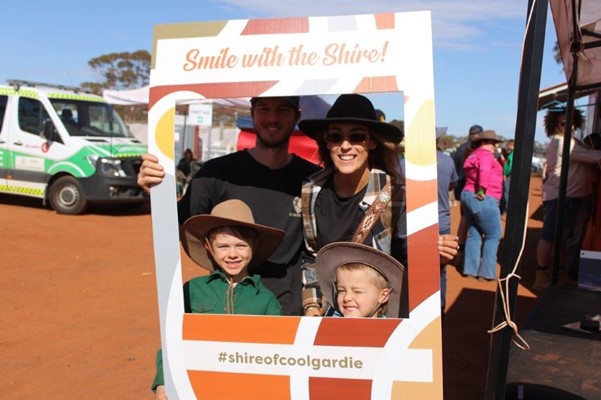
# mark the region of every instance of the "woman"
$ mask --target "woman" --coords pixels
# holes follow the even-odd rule
[[[547,158],[542,196],[544,213],[543,220],[543,226],[537,248],[537,267],[533,289],[537,291],[546,289],[551,283],[551,262],[555,232],[556,221],[563,153],[563,142],[566,120],[566,109],[549,109],[544,118],[545,133],[550,140],[547,150]],[[581,110],[574,109],[572,125],[572,129],[581,129],[584,125],[584,119]],[[575,146],[573,137],[570,149]]]
[[[461,201],[466,207],[468,227],[468,234],[465,245],[465,257],[463,265],[463,275],[490,280],[496,279],[497,251],[501,236],[501,224],[499,204],[502,196],[503,184],[503,168],[495,156],[496,144],[500,142],[493,130],[486,130],[479,134],[478,138],[473,141],[474,151],[465,159],[464,166],[466,184],[461,195]]]
[[[317,141],[319,154],[324,166],[324,170],[312,175],[304,185],[302,195],[302,210],[306,244],[311,255],[315,257],[320,248],[332,242],[353,241],[366,244],[389,254],[406,265],[406,228],[403,223],[405,192],[399,157],[394,148],[403,138],[403,132],[394,125],[380,121],[370,100],[359,94],[345,94],[340,96],[332,106],[325,119],[302,120],[299,124],[300,130]],[[308,264],[304,272],[303,315],[318,315],[322,307],[312,264]],[[450,236],[439,239],[439,250],[443,258],[452,259],[456,252],[456,238]],[[371,207],[376,202],[379,211],[374,211],[373,224],[364,218],[366,213],[373,214]],[[452,250],[452,255],[446,252]]]

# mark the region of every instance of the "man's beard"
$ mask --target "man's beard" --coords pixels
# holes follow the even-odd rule
[[[289,141],[292,134],[287,135],[283,138],[276,140],[269,140],[267,141],[263,139],[259,133],[257,133],[257,143],[258,147],[261,147],[267,149],[272,149],[287,148],[289,145]]]

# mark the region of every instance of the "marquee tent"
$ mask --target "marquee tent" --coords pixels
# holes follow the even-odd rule
[[[149,100],[149,88],[150,87],[146,86],[141,88],[129,90],[103,90],[103,97],[109,104],[118,105],[147,105]]]
[[[501,268],[500,277],[504,278],[511,274],[514,266],[520,262],[519,258],[523,246],[529,186],[529,174],[524,172],[529,168],[526,161],[531,160],[536,126],[536,115],[539,108],[540,81],[548,4],[551,8],[557,37],[546,39],[558,41],[567,83],[567,118],[571,118],[575,98],[592,89],[601,89],[601,0],[529,0],[528,5],[528,18],[526,24],[520,76],[515,136],[515,150],[508,214],[514,216],[506,221],[503,250],[500,258]],[[511,324],[506,322],[506,312],[512,316],[515,312],[518,284],[516,279],[508,281],[506,292],[498,288],[493,324],[498,328],[492,338],[486,387],[482,399],[505,400],[510,345],[515,336]],[[558,209],[565,198],[567,182],[567,168],[569,164],[570,121],[567,121],[562,164],[562,178]],[[560,92],[561,88],[553,88],[551,92]],[[553,97],[556,93],[547,93]]]
[[[601,0],[550,0],[550,3],[558,41],[567,81],[571,84],[576,91],[601,86]]]
[[[146,86],[141,88],[129,90],[103,90],[103,97],[109,104],[120,105],[140,106],[149,104],[149,87]],[[248,113],[250,106],[250,98],[232,98],[230,99],[214,99],[183,101],[178,104],[195,104],[212,103],[215,110],[228,109],[229,111],[244,112]]]

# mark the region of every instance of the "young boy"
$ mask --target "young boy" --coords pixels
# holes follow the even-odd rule
[[[184,305],[186,313],[282,315],[281,306],[273,293],[263,286],[258,275],[250,276],[249,271],[263,263],[277,248],[283,239],[284,231],[257,224],[256,225],[250,208],[241,200],[227,200],[214,207],[210,215],[198,215],[190,218],[184,223],[182,243],[187,255],[200,266],[210,271],[209,275],[193,278],[184,285]],[[152,387],[155,391],[157,400],[167,399],[165,392],[161,350],[157,354],[157,370]]]
[[[316,268],[318,280],[323,293],[330,306],[325,312],[325,316],[363,317],[372,318],[385,317],[398,318],[404,269],[404,266],[392,257],[370,246],[349,242],[336,242],[324,246],[319,252],[316,258]]]

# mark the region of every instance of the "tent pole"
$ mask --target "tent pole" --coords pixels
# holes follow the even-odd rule
[[[512,179],[510,188],[508,208],[501,260],[501,277],[506,277],[513,269],[521,249],[527,218],[527,205],[529,194],[531,167],[538,107],[538,98],[542,65],[548,4],[548,0],[529,0],[528,9],[528,23],[526,28],[519,84],[517,113],[515,135],[515,151],[512,168]],[[514,331],[507,327],[492,335],[489,357],[486,385],[483,400],[504,400],[505,395],[510,346]],[[494,327],[506,320],[499,289],[497,288],[493,321]],[[512,278],[509,283],[508,303],[512,317],[515,312],[518,284],[517,279]]]
[[[559,273],[559,261],[562,256],[563,242],[562,234],[565,210],[566,196],[572,133],[574,106],[574,100],[577,83],[578,69],[578,58],[577,53],[581,48],[581,44],[577,40],[572,44],[571,48],[573,63],[572,71],[568,85],[566,105],[566,114],[563,146],[562,151],[562,162],[560,176],[560,183],[557,207],[556,225],[554,231],[554,235],[552,265],[552,284],[557,284]],[[574,38],[580,38],[576,16],[580,14],[580,9],[576,9],[576,2],[572,0],[572,19],[574,34]]]

